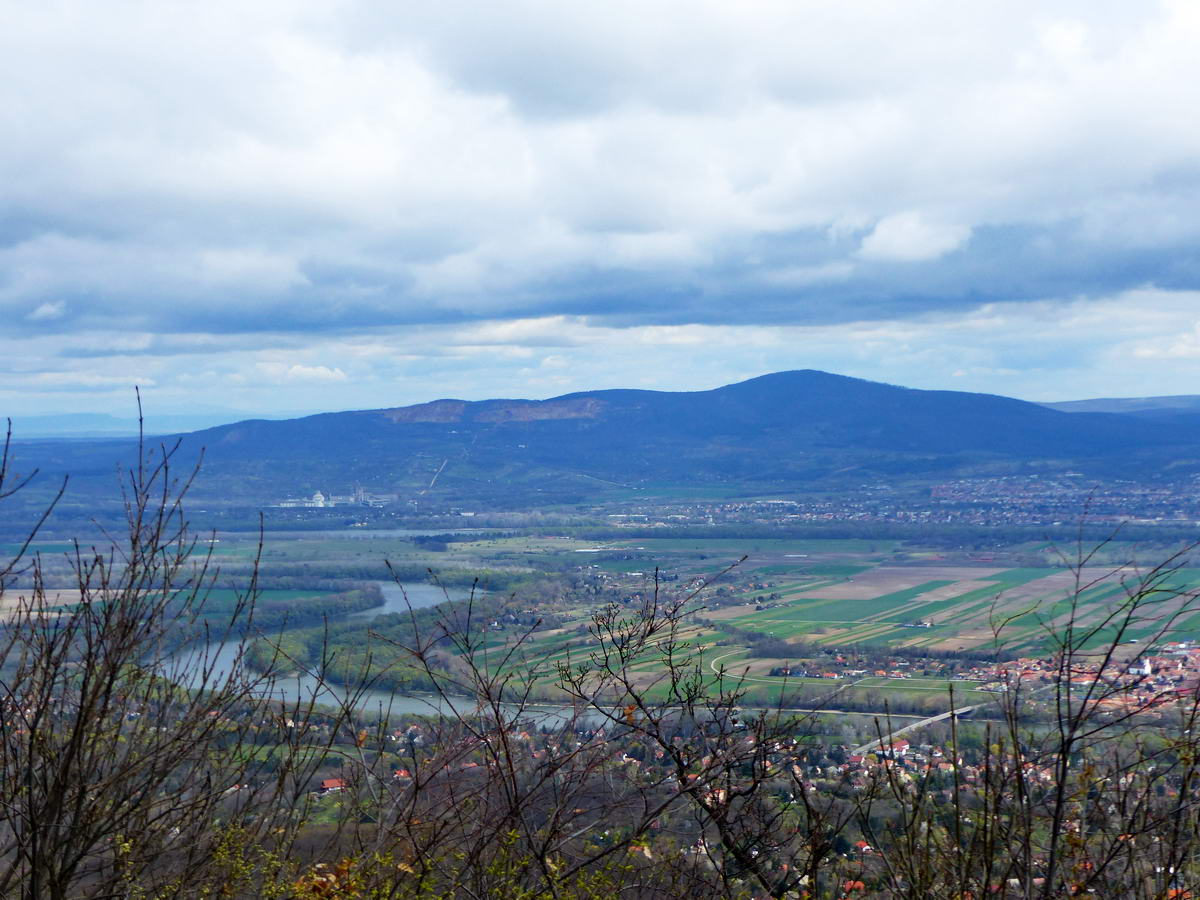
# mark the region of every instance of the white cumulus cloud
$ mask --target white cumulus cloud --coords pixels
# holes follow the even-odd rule
[[[296,364],[287,369],[285,376],[288,381],[343,381],[347,378],[346,374],[342,369],[337,367],[331,368],[323,365],[309,366]]]
[[[921,213],[907,212],[884,217],[863,240],[859,254],[863,259],[901,262],[934,260],[958,248],[970,237],[971,228],[963,225],[930,222]]]
[[[61,301],[50,301],[42,303],[24,317],[30,322],[48,321],[61,318],[65,312],[66,306],[65,302]]]
[[[860,323],[922,323],[921,335],[989,342],[976,311],[1046,301],[1048,332],[1081,353],[1054,320],[1140,288],[1183,294],[1200,289],[1200,116],[1200,4],[1170,0],[1137,3],[893,0],[585,2],[540,0],[392,5],[356,0],[11,3],[0,0],[0,108],[9,127],[0,146],[0,365],[18,373],[61,371],[73,350],[104,377],[120,379],[136,356],[148,375],[188,396],[177,374],[214,371],[215,383],[266,384],[290,405],[358,403],[356,392],[399,383],[480,396],[547,348],[568,348],[576,387],[667,382],[697,361],[664,354],[661,375],[610,348],[700,344],[711,382],[789,364],[768,335],[810,335],[825,327],[847,364],[818,352],[825,368],[855,366]],[[1138,360],[1190,359],[1190,338],[1166,343],[1151,304],[1129,314],[1126,335],[1147,328]],[[964,358],[950,372],[997,373],[1015,366]],[[859,371],[904,381],[902,370],[874,364]],[[36,398],[0,386],[0,398],[36,404]],[[601,333],[610,352],[584,359]]]

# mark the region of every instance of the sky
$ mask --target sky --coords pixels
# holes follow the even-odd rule
[[[914,387],[981,391],[1037,400],[1200,393],[1200,3],[1190,2],[961,2],[809,0],[383,3],[348,0],[0,2],[0,416],[73,411],[130,414],[138,384],[149,414],[220,410],[274,414],[404,405],[438,398],[543,397],[596,388],[706,389],[773,371],[813,368]]]

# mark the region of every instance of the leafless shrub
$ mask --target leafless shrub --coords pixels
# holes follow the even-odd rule
[[[206,601],[214,576],[210,556],[191,533],[181,504],[195,472],[180,481],[170,467],[176,447],[143,448],[135,465],[124,474],[125,530],[103,547],[75,546],[69,556],[76,589],[68,596],[46,591],[37,555],[26,561],[32,587],[21,591],[0,633],[0,897],[63,898],[85,896],[195,896],[199,889],[233,885],[239,878],[233,856],[255,850],[261,873],[247,880],[246,889],[286,867],[286,852],[301,821],[307,781],[327,742],[299,707],[288,710],[269,700],[273,674],[249,671],[239,651],[230,663],[205,650],[180,652],[183,637],[200,638],[202,647],[237,641],[252,624],[257,591],[253,577],[230,611],[217,618],[206,617]],[[0,468],[0,498],[21,486],[10,484],[7,445]],[[259,749],[284,747],[269,761]]]

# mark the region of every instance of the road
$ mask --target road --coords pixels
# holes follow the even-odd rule
[[[898,738],[909,732],[926,727],[954,716],[962,716],[971,712],[981,704],[975,704],[943,712],[911,724],[906,725],[894,731],[882,738],[873,741],[851,750],[851,755],[862,755],[878,748],[892,739]]]

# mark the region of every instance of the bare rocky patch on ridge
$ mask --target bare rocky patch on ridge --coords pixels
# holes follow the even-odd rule
[[[408,407],[386,410],[381,414],[392,423],[523,422],[599,417],[606,404],[593,397],[571,397],[543,401],[529,400],[504,400],[473,402],[450,400],[440,400]]]

